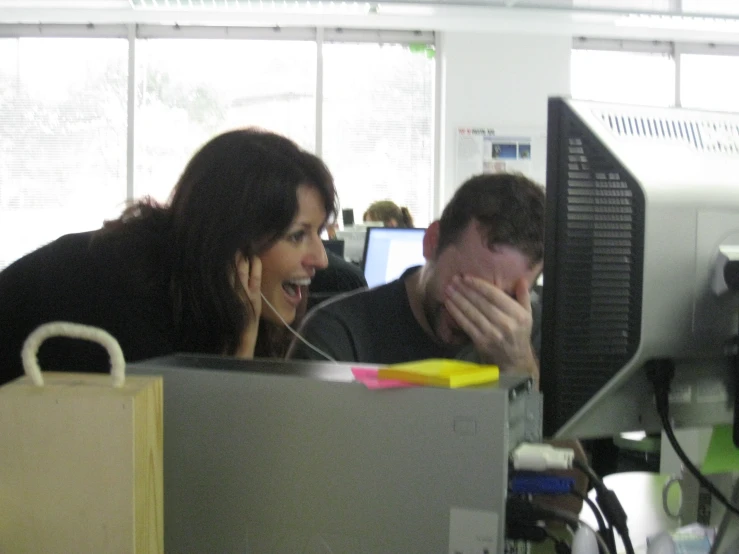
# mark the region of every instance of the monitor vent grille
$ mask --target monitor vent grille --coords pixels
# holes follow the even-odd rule
[[[700,151],[728,155],[739,156],[739,123],[693,119],[684,117],[666,116],[662,117],[638,115],[611,110],[594,110],[595,115],[617,136],[633,139],[645,139],[661,141],[676,144],[688,145]]]
[[[571,403],[571,411],[581,406],[614,375],[633,355],[639,343],[641,324],[641,266],[643,255],[643,196],[629,175],[604,153],[600,145],[572,125],[564,148],[565,158],[560,160],[560,186],[566,185],[566,201],[560,205],[560,211],[557,249],[566,257],[558,256],[557,293],[560,303],[568,308],[565,312],[558,311],[558,325],[560,329],[557,357],[566,368],[567,389],[572,392],[566,403]]]

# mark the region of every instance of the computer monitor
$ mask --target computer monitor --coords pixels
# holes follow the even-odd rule
[[[367,229],[372,227],[383,226],[382,222],[365,222],[363,223],[355,224],[336,231],[336,238],[344,241],[345,245],[344,250],[344,258],[361,266],[362,262],[366,239]]]
[[[351,208],[342,209],[342,222],[345,227],[354,225],[354,210]]]
[[[338,256],[344,257],[345,248],[345,244],[344,240],[338,239],[323,239],[322,242],[326,250],[332,252]]]
[[[552,98],[548,105],[547,196],[543,292],[541,376],[545,436],[577,438],[606,437],[630,430],[659,431],[661,427],[645,366],[652,360],[672,360],[676,370],[670,397],[670,414],[676,427],[698,427],[731,422],[736,388],[728,345],[737,335],[738,294],[734,292],[715,293],[715,283],[723,279],[720,269],[723,253],[739,247],[739,115],[668,108],[626,106]]]
[[[399,277],[407,268],[417,265],[423,265],[425,261],[423,254],[423,239],[426,229],[419,228],[370,227],[367,232],[363,258],[363,271],[369,287],[374,287],[391,281]]]

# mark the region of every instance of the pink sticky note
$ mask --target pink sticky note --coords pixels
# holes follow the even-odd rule
[[[417,385],[403,381],[395,380],[384,380],[378,379],[378,369],[369,368],[353,367],[351,370],[356,380],[364,384],[369,389],[399,388],[404,387],[413,387]]]

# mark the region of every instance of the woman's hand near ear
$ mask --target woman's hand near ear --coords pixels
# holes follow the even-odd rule
[[[253,312],[253,317],[248,322],[243,331],[241,341],[235,355],[237,357],[250,359],[254,357],[254,352],[258,334],[259,322],[262,308],[261,289],[262,266],[260,258],[255,256],[247,260],[240,251],[236,256],[236,264],[237,276],[251,304]]]

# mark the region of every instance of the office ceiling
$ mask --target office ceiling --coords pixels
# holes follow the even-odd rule
[[[238,26],[313,26],[355,28],[401,29],[473,32],[501,32],[599,37],[604,38],[693,41],[694,42],[739,44],[739,1],[735,0],[0,0],[0,24],[160,24]]]
[[[696,13],[718,15],[739,15],[739,5],[733,0],[538,0],[366,0],[360,3],[412,3],[451,5],[470,5],[507,8],[512,10],[521,9],[544,9],[590,11],[612,11],[636,13],[677,13],[677,6],[681,3],[683,8],[681,13]],[[241,9],[260,0],[0,0],[0,8],[47,9],[66,9],[75,10],[84,9],[179,10]],[[353,0],[345,2],[338,0],[331,3],[358,3]]]

